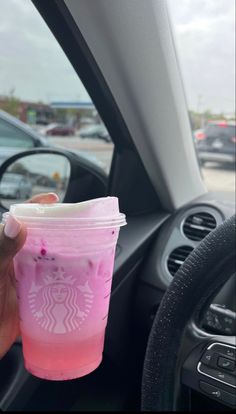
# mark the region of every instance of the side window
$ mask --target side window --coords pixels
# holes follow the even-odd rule
[[[1,28],[0,57],[0,86],[0,109],[12,115],[30,127],[27,133],[30,137],[30,130],[38,133],[42,146],[49,145],[63,147],[83,156],[102,168],[107,174],[109,173],[113,151],[113,144],[106,128],[89,95],[72,66],[36,8],[30,0],[1,0],[0,24]],[[14,128],[8,127],[2,120],[0,111],[0,146],[5,146],[27,148],[31,145],[29,140],[19,131],[13,133]]]
[[[6,121],[2,119],[0,119],[0,147],[21,148],[23,149],[32,148],[34,145],[32,138],[19,129],[12,125],[11,125]]]
[[[206,1],[202,0],[168,0],[171,18],[174,24],[174,30],[181,71],[186,94],[189,116],[192,129],[192,137],[195,147],[202,176],[209,191],[227,191],[235,194],[236,131],[235,108],[235,0]]]

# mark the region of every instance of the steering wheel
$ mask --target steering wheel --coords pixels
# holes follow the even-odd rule
[[[186,394],[184,397],[183,383],[231,407],[236,403],[236,369],[235,360],[236,354],[235,337],[215,335],[207,333],[201,328],[201,321],[203,316],[210,304],[212,299],[229,278],[235,273],[236,252],[235,233],[236,216],[234,215],[209,234],[188,257],[178,271],[163,298],[155,317],[149,337],[144,361],[142,385],[142,403],[141,410],[146,411],[175,411],[181,409],[186,409]],[[224,368],[232,367],[230,371]]]

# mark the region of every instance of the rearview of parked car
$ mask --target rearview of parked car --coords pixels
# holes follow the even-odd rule
[[[196,146],[201,163],[203,164],[206,162],[211,161],[219,163],[226,163],[234,165],[236,160],[235,146],[236,142],[236,126],[235,122],[230,122],[224,121],[212,121],[208,123],[205,129],[201,130],[201,133],[196,134],[195,137]]]

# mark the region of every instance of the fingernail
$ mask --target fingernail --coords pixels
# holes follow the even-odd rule
[[[6,237],[13,239],[19,234],[21,228],[21,224],[11,215],[9,215],[6,222],[4,229],[4,233]]]
[[[59,196],[55,193],[51,192],[49,193],[47,194],[55,199],[59,200]]]

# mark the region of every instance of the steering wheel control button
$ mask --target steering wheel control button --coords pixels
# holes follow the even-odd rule
[[[198,366],[198,371],[202,374],[207,376],[218,381],[230,386],[236,388],[236,377],[233,376],[225,372],[218,370],[214,368],[209,367],[205,365],[200,362]]]
[[[212,366],[213,362],[215,358],[214,357],[214,352],[210,350],[207,350],[203,355],[201,359],[201,362],[206,365],[211,366]]]
[[[235,361],[236,359],[236,350],[235,350],[231,348],[227,348],[224,353],[225,353],[226,356],[234,359]]]
[[[222,396],[221,398],[223,402],[228,403],[228,404],[233,406],[234,408],[236,405],[236,393],[234,394],[227,392],[222,390],[221,394]]]
[[[225,391],[217,387],[207,383],[203,381],[200,381],[199,385],[201,390],[203,391],[210,396],[215,399],[217,399],[232,406],[235,406],[236,404],[236,394],[233,394]]]
[[[224,344],[214,343],[209,346],[208,349],[209,351],[210,349],[215,352],[216,352],[221,355],[227,358],[233,359],[236,360],[236,347],[231,346]]]
[[[210,395],[215,398],[220,399],[221,399],[222,395],[222,391],[217,387],[213,386],[212,385],[202,381],[200,381],[200,389],[209,395]]]
[[[229,371],[234,371],[235,369],[235,363],[234,361],[223,357],[219,357],[218,362],[218,367],[222,368]]]

